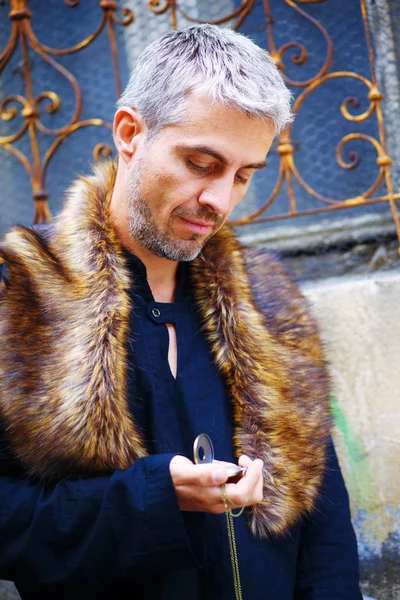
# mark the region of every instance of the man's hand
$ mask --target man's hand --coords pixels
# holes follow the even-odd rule
[[[177,455],[170,461],[170,472],[181,510],[207,512],[217,514],[223,513],[225,509],[221,496],[221,485],[226,482],[229,476],[227,470],[217,462],[213,463],[196,465],[183,456]],[[251,506],[261,502],[263,494],[263,478],[262,474],[263,462],[259,458],[253,461],[246,456],[240,456],[239,465],[248,468],[245,476],[236,483],[226,483],[226,495],[238,506]]]

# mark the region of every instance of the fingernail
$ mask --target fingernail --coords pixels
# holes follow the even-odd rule
[[[212,478],[214,483],[217,484],[224,483],[222,482],[226,481],[226,475],[225,471],[220,470],[218,471],[214,471],[212,474]]]

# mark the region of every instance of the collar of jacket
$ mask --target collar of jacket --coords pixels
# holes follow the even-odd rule
[[[119,468],[126,469],[138,458],[146,455],[146,450],[129,412],[126,399],[126,357],[125,340],[128,327],[130,305],[127,292],[130,282],[123,252],[112,224],[109,207],[115,178],[115,164],[107,163],[96,169],[94,176],[78,180],[71,189],[64,210],[51,226],[41,232],[20,227],[10,230],[0,248],[0,255],[7,265],[8,276],[0,295],[0,416],[4,420],[10,444],[29,474],[45,480],[104,472]],[[206,245],[200,255],[191,265],[191,278],[197,303],[215,360],[226,383],[233,406],[235,431],[234,443],[237,456],[243,454],[264,459],[264,501],[251,511],[250,525],[255,536],[277,535],[286,531],[313,508],[324,470],[325,448],[330,422],[327,398],[326,371],[315,327],[301,295],[278,261],[270,254],[243,250],[228,227],[223,227]]]

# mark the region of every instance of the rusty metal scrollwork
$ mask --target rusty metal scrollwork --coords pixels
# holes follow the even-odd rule
[[[35,202],[34,224],[43,222],[51,218],[45,181],[49,164],[60,145],[74,132],[90,126],[105,127],[111,130],[111,124],[101,119],[96,118],[81,120],[82,108],[82,92],[76,78],[54,58],[79,52],[90,44],[107,28],[115,77],[116,94],[119,95],[121,90],[119,75],[115,25],[128,26],[134,19],[133,11],[124,8],[118,17],[118,2],[111,0],[100,0],[99,5],[101,12],[99,23],[95,31],[73,47],[64,49],[51,48],[40,42],[36,36],[31,24],[32,13],[28,7],[28,0],[10,0],[11,9],[9,15],[12,25],[9,40],[0,56],[0,74],[4,70],[19,46],[22,54],[22,72],[26,96],[17,95],[5,97],[0,104],[0,118],[4,121],[12,121],[20,114],[24,120],[22,126],[14,133],[0,138],[0,145],[19,160],[27,172],[31,180],[33,198]],[[51,129],[43,124],[40,117],[43,110],[50,114],[58,113],[61,108],[61,99],[54,91],[45,90],[35,97],[33,90],[33,83],[29,55],[32,51],[59,73],[69,82],[75,96],[75,107],[74,112],[68,123],[57,129]],[[29,133],[32,158],[31,160],[14,145],[21,137]],[[108,146],[99,144],[93,150],[94,161],[112,155],[112,149]],[[54,138],[44,155],[40,155],[38,133]],[[73,8],[79,4],[80,0],[63,0],[66,5]]]
[[[293,111],[299,114],[316,89],[337,78],[361,82],[365,87],[365,98],[369,105],[360,112],[361,101],[355,96],[344,97],[339,108],[342,118],[356,125],[375,118],[378,126],[377,138],[356,132],[343,136],[335,150],[334,159],[344,172],[357,168],[361,157],[353,150],[349,149],[355,140],[371,145],[376,153],[376,175],[372,184],[358,196],[337,200],[316,190],[305,180],[296,163],[296,144],[293,140],[291,128],[280,135],[276,149],[279,159],[279,167],[274,188],[261,207],[252,213],[233,222],[234,225],[244,225],[344,209],[350,207],[386,202],[390,205],[398,236],[400,241],[400,224],[396,204],[400,197],[400,193],[394,191],[391,175],[392,160],[387,151],[381,103],[383,99],[376,78],[374,57],[366,9],[366,0],[360,0],[371,73],[370,79],[357,73],[348,71],[332,71],[333,57],[333,42],[327,30],[306,11],[308,6],[325,3],[330,0],[281,0],[287,7],[319,31],[325,44],[326,52],[318,72],[307,78],[287,76],[289,62],[300,69],[308,62],[309,54],[307,46],[295,40],[278,47],[275,41],[275,28],[280,25],[273,18],[270,0],[263,0],[269,53],[289,85],[298,91]],[[131,9],[121,8],[116,0],[99,0],[99,22],[94,32],[72,47],[59,49],[48,47],[37,38],[31,24],[32,14],[28,7],[28,0],[11,0],[9,16],[12,26],[8,42],[0,55],[0,73],[4,70],[19,46],[22,54],[21,72],[24,80],[25,95],[8,95],[0,103],[0,119],[11,122],[19,115],[24,119],[18,130],[0,138],[0,146],[15,156],[25,168],[31,180],[36,209],[34,222],[41,222],[50,217],[45,184],[46,173],[52,158],[63,141],[76,131],[89,126],[111,127],[109,123],[97,118],[81,120],[82,106],[82,92],[74,76],[58,62],[56,58],[83,51],[107,29],[115,77],[116,96],[122,91],[119,76],[115,26],[129,26],[135,18]],[[52,115],[61,111],[61,99],[54,91],[46,90],[35,96],[29,59],[29,52],[34,53],[64,77],[72,88],[75,98],[75,110],[69,122],[58,128],[46,127],[40,117],[42,110]],[[176,28],[179,19],[198,23],[202,22],[184,10],[182,0],[146,0],[150,18],[169,13],[172,28]],[[229,24],[237,31],[256,6],[256,0],[242,0],[235,10],[210,22],[218,25]],[[306,210],[298,210],[294,184],[299,185],[303,192],[314,199],[316,207]],[[25,135],[30,137],[32,161],[13,144]],[[92,152],[95,160],[112,155],[112,148],[99,143]],[[39,154],[38,133],[54,138],[43,157]],[[283,208],[287,204],[287,211],[271,216],[267,210],[278,201]],[[72,9],[80,4],[80,0],[64,0],[65,5]],[[0,0],[0,6],[5,4],[5,0]]]
[[[389,202],[397,233],[400,241],[400,223],[395,201],[400,200],[400,193],[394,193],[391,175],[392,160],[387,153],[381,103],[383,98],[378,86],[365,0],[360,0],[371,72],[371,80],[357,73],[343,71],[331,72],[333,59],[333,41],[324,27],[306,11],[307,5],[322,4],[329,0],[282,0],[288,7],[307,21],[321,33],[326,45],[326,53],[322,67],[317,73],[305,80],[289,78],[286,73],[286,64],[288,60],[298,67],[305,65],[308,59],[308,49],[300,42],[292,41],[279,47],[276,46],[274,28],[280,25],[273,18],[270,0],[263,0],[268,41],[268,51],[289,86],[301,90],[293,107],[294,113],[299,113],[305,102],[316,89],[337,78],[347,78],[360,81],[365,84],[369,107],[360,114],[355,113],[360,104],[358,98],[352,97],[345,98],[340,105],[340,111],[343,118],[350,122],[357,124],[372,118],[377,118],[379,139],[356,132],[346,135],[338,144],[335,154],[336,163],[344,170],[350,170],[358,167],[360,156],[354,151],[345,152],[346,147],[354,140],[361,140],[372,145],[376,152],[377,175],[372,185],[355,197],[336,200],[319,193],[306,182],[297,168],[295,158],[295,145],[292,140],[290,128],[280,135],[276,151],[280,160],[275,186],[269,197],[261,207],[245,217],[232,221],[235,226],[252,224],[336,210],[382,202]],[[160,0],[150,0],[149,9],[156,14],[162,14],[170,10],[172,27],[176,28],[178,14],[190,22],[202,22],[190,16],[181,8],[179,0],[166,0],[160,7]],[[219,24],[231,22],[234,29],[238,29],[246,17],[254,7],[255,2],[243,0],[240,6],[233,12],[212,22]],[[307,210],[298,211],[294,187],[295,181],[322,206]],[[266,214],[268,210],[277,200],[286,187],[288,206],[287,212],[272,216]],[[386,188],[386,194],[378,194],[383,183]],[[286,199],[280,197],[283,206]]]
[[[376,152],[377,175],[373,184],[356,197],[335,200],[317,192],[304,180],[296,165],[290,128],[280,136],[277,151],[280,157],[280,166],[276,185],[272,193],[262,207],[253,213],[234,222],[235,226],[251,223],[256,223],[359,206],[385,201],[390,205],[397,233],[400,241],[400,225],[396,202],[400,197],[400,193],[394,193],[390,169],[393,162],[387,153],[381,102],[383,98],[377,83],[374,59],[366,10],[365,0],[361,0],[361,7],[364,24],[371,71],[371,80],[351,71],[332,72],[333,44],[326,30],[304,10],[299,5],[322,3],[327,0],[284,0],[287,5],[305,18],[321,31],[326,43],[326,56],[323,66],[315,76],[304,81],[294,81],[286,77],[284,61],[286,52],[291,49],[297,50],[291,61],[300,66],[304,64],[308,55],[305,47],[296,43],[287,44],[278,49],[274,43],[273,19],[269,0],[264,0],[264,6],[267,17],[267,29],[270,53],[289,85],[298,88],[304,88],[295,101],[293,109],[295,114],[300,112],[306,100],[315,90],[329,81],[338,78],[348,78],[360,81],[366,85],[366,97],[369,102],[368,108],[358,115],[354,112],[360,105],[358,98],[352,97],[345,98],[341,103],[340,111],[343,118],[354,123],[361,123],[375,116],[378,122],[379,140],[364,134],[354,132],[343,137],[336,149],[335,158],[339,166],[345,171],[358,167],[360,157],[355,151],[349,151],[344,159],[345,147],[354,140],[362,140],[372,145]],[[308,210],[298,211],[293,184],[295,180],[304,191],[325,206]],[[289,202],[288,212],[271,217],[264,214],[277,199],[285,184]],[[376,193],[384,182],[387,193],[380,195]]]
[[[170,17],[172,28],[176,30],[178,21],[177,18],[178,14],[184,19],[189,22],[201,24],[206,22],[197,19],[185,11],[180,4],[179,0],[165,0],[163,4],[161,4],[162,0],[150,0],[148,3],[148,9],[156,15],[160,15],[164,14],[168,11],[170,11]],[[208,20],[207,23],[216,25],[220,25],[231,22],[234,29],[238,29],[242,24],[247,16],[253,9],[256,3],[256,0],[242,0],[242,1],[239,7],[230,13],[218,19],[212,20]]]

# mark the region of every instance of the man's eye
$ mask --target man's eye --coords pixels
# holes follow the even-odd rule
[[[244,185],[248,183],[249,179],[249,178],[242,176],[238,174],[237,173],[235,177],[238,182]]]
[[[187,163],[188,167],[192,170],[201,173],[207,173],[211,171],[212,169],[212,167],[208,166],[201,166],[195,163],[190,160],[188,160]]]

